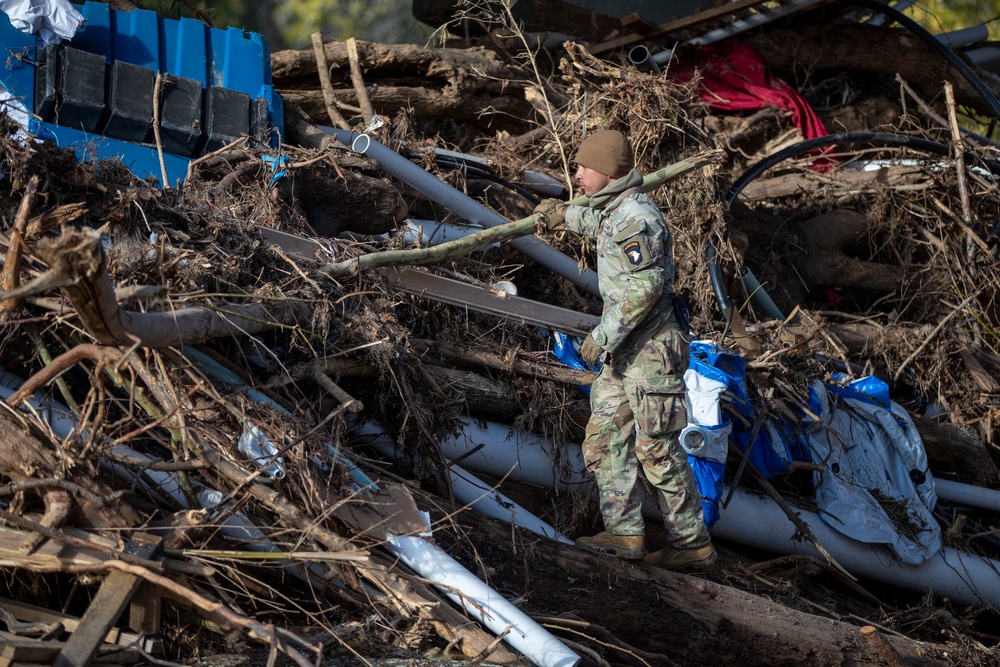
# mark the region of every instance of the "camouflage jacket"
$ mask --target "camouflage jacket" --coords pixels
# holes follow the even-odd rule
[[[627,357],[649,337],[655,334],[672,315],[674,268],[672,236],[663,215],[649,197],[641,191],[642,175],[634,169],[624,177],[617,179],[591,198],[589,206],[568,206],[565,218],[566,229],[596,239],[598,286],[604,303],[600,322],[592,334],[595,342],[614,357]]]

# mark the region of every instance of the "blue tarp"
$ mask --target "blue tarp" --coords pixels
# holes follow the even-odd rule
[[[792,472],[795,460],[819,464],[823,467],[812,475],[821,518],[834,529],[858,541],[887,545],[903,563],[918,565],[941,548],[940,529],[931,513],[937,499],[922,443],[909,415],[890,399],[887,384],[871,376],[848,382],[846,377],[835,377],[841,384],[825,384],[817,380],[808,387],[808,401],[791,408],[800,414],[794,423],[786,418],[761,417],[748,392],[745,363],[741,356],[722,352],[710,340],[691,343],[688,369],[684,377],[687,388],[689,426],[681,435],[702,501],[705,521],[710,528],[718,521],[729,441],[768,479]],[[557,333],[557,356],[573,368],[589,368],[577,355],[568,337]]]
[[[690,369],[708,380],[725,384],[728,400],[721,406],[722,421],[732,421],[731,440],[744,454],[750,446],[748,461],[769,478],[792,471],[795,460],[820,464],[822,468],[813,474],[816,501],[823,521],[845,535],[861,542],[887,545],[904,564],[918,565],[939,551],[941,546],[940,530],[931,512],[937,500],[923,445],[909,415],[889,398],[888,385],[874,377],[866,377],[841,385],[812,381],[807,404],[792,407],[801,413],[797,424],[784,419],[765,419],[751,447],[750,438],[758,416],[747,392],[745,366],[741,357],[720,352],[712,342],[697,341],[691,345]],[[697,457],[689,457],[704,499],[706,523],[711,526],[717,518],[717,505],[722,489],[720,464]],[[694,400],[689,381],[689,397]]]

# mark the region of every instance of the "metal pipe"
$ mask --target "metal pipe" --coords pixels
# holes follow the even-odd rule
[[[523,654],[531,663],[540,667],[573,667],[582,661],[581,657],[536,622],[441,549],[420,537],[390,535],[386,546],[408,566],[437,586],[441,592],[469,615],[477,619],[493,633],[504,638],[505,642]]]
[[[753,300],[769,318],[784,321],[785,317],[775,304],[760,282],[748,267],[743,267],[741,271],[744,285]]]
[[[430,199],[469,221],[491,227],[509,223],[507,219],[440,180],[396,152],[368,136],[330,127],[329,132],[358,153],[367,155],[377,160],[387,172],[422,193]],[[511,240],[510,245],[554,272],[594,295],[599,295],[596,272],[589,270],[580,273],[576,260],[549,246],[533,236],[526,236]]]
[[[938,499],[947,502],[971,506],[1000,513],[1000,491],[938,478],[935,478],[934,483]]]
[[[936,35],[937,39],[952,49],[956,49],[985,41],[989,39],[989,28],[984,24],[980,24]]]

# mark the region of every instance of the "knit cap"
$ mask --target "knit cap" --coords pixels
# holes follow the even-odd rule
[[[581,143],[575,162],[614,179],[621,178],[634,168],[634,158],[632,148],[624,134],[615,130],[604,130],[593,133]]]

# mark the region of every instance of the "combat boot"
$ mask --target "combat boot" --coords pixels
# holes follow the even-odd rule
[[[581,537],[575,541],[576,546],[598,553],[610,553],[624,559],[631,560],[641,560],[646,554],[643,535],[622,536],[603,531],[598,535]]]
[[[665,569],[678,571],[692,568],[703,569],[715,562],[717,555],[713,545],[709,543],[700,547],[681,549],[665,548],[650,554],[644,558],[644,563]]]

